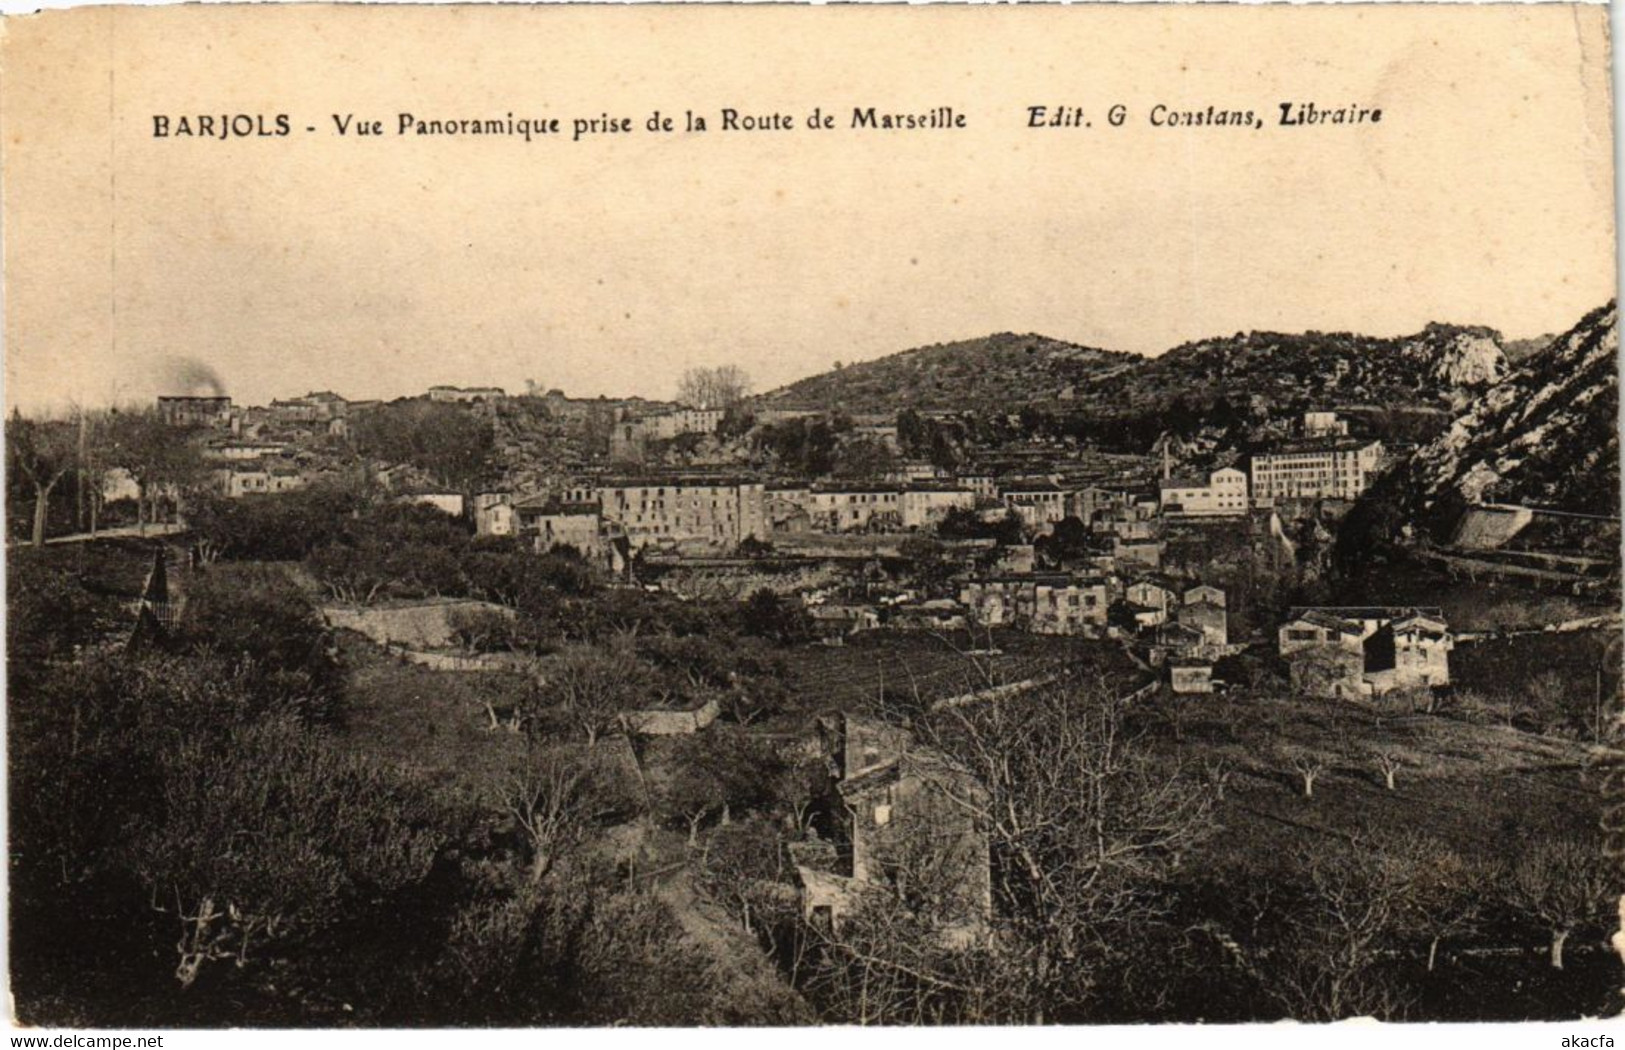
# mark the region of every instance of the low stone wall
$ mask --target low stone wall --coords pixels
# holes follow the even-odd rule
[[[484,610],[512,616],[512,610],[496,604],[472,600],[435,600],[415,603],[368,606],[324,605],[321,611],[331,627],[357,631],[380,645],[397,645],[412,649],[442,648],[453,644],[452,613],[457,610],[471,611]]]
[[[389,651],[409,662],[432,670],[454,672],[517,672],[522,670],[526,663],[524,658],[511,653],[467,654],[419,651],[391,645]]]
[[[628,712],[622,716],[626,732],[652,736],[690,735],[706,728],[720,716],[720,705],[716,699],[712,698],[699,708],[685,711],[653,710]]]

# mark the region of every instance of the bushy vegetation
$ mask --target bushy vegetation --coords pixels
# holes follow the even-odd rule
[[[349,742],[343,669],[308,597],[278,569],[220,562],[189,577],[185,617],[164,643],[127,653],[121,643],[75,651],[63,626],[43,613],[59,600],[55,590],[28,588],[11,640],[34,661],[33,673],[10,678],[13,988],[21,1018],[36,1024],[403,1024],[461,1024],[756,1023],[807,1019],[788,989],[718,974],[713,949],[686,932],[658,887],[625,878],[597,846],[605,824],[635,818],[646,806],[643,794],[607,761],[593,734],[554,734],[539,720],[509,764],[494,802],[437,790],[413,772],[358,754]],[[587,648],[567,713],[586,729],[594,699],[646,702],[646,695],[612,692],[667,667],[707,689],[737,686],[736,661],[694,637],[660,636],[629,661],[609,660]],[[702,821],[742,816],[757,800],[724,792],[720,807],[700,803]],[[749,765],[733,764],[735,783],[750,786]],[[691,783],[683,808],[711,786]],[[549,678],[554,703],[568,676]]]

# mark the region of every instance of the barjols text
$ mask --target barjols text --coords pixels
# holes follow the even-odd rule
[[[291,133],[290,116],[286,114],[239,114],[167,115],[153,115],[153,138],[180,137],[212,138],[285,137]]]

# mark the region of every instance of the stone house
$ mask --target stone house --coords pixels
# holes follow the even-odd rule
[[[986,794],[979,783],[938,751],[919,745],[905,729],[844,712],[818,720],[820,752],[829,779],[813,823],[826,832],[819,840],[793,848],[805,917],[837,927],[868,891],[901,893],[916,916],[935,925],[946,944],[963,945],[984,936],[993,909],[989,837],[978,809]]]
[[[1225,607],[1204,598],[1193,602],[1188,602],[1178,607],[1173,614],[1178,623],[1198,630],[1202,637],[1202,644],[1219,650],[1228,645],[1227,611]]]
[[[992,577],[968,582],[961,591],[960,600],[971,612],[978,623],[991,626],[1012,625],[1040,634],[1069,635],[1097,635],[1103,633],[1107,624],[1110,599],[1106,580],[1094,578],[1077,578],[1064,575],[1035,574],[1031,575]]]
[[[1294,684],[1304,691],[1327,696],[1379,696],[1398,689],[1442,687],[1449,684],[1449,652],[1454,648],[1454,639],[1440,610],[1433,607],[1313,607],[1292,609],[1278,631],[1279,654],[1292,664]]]

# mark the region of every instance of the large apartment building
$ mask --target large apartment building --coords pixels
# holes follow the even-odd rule
[[[1381,466],[1383,447],[1378,440],[1336,439],[1299,442],[1268,452],[1253,454],[1251,466],[1251,494],[1255,503],[1267,505],[1278,499],[1355,499],[1371,485]]]
[[[768,533],[764,484],[740,479],[676,479],[610,480],[572,487],[563,493],[563,503],[595,504],[603,518],[620,526],[632,548],[661,543],[697,542],[730,547],[749,537],[765,539]]]

